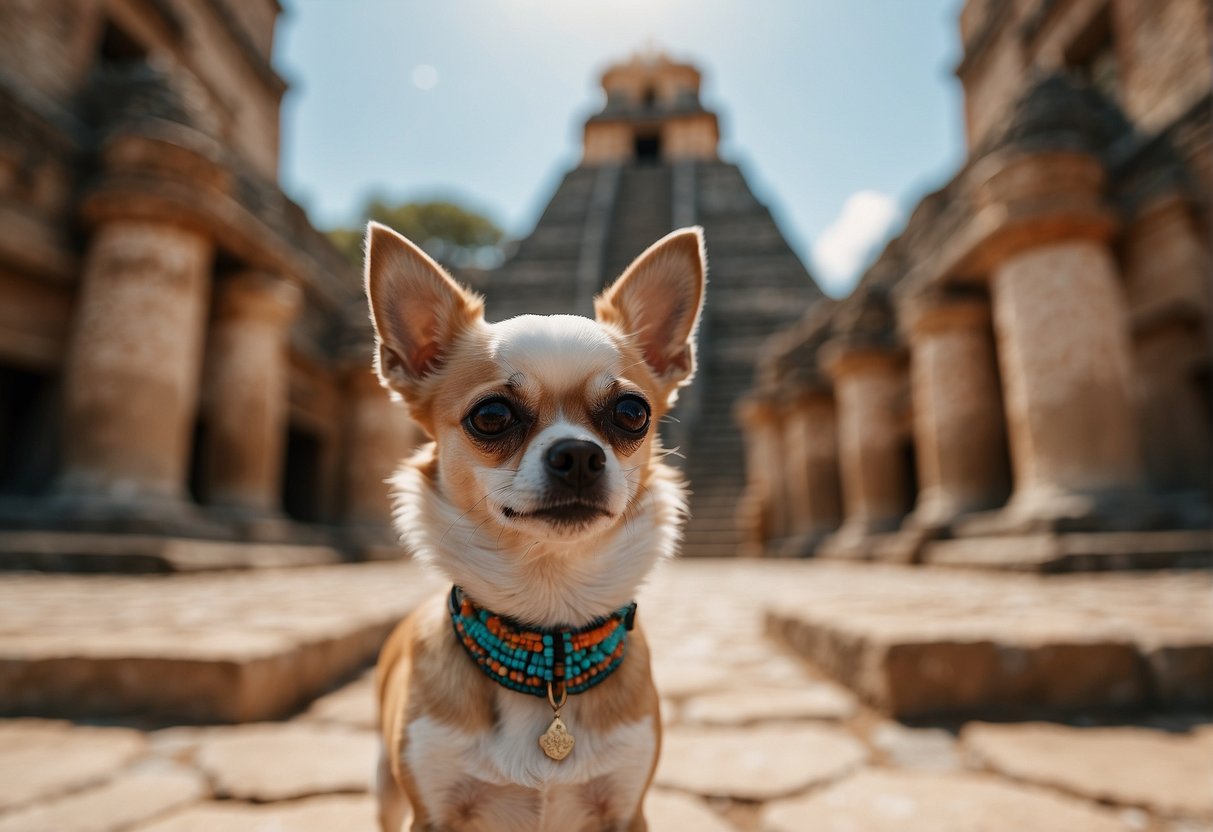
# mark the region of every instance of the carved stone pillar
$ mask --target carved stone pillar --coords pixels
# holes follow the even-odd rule
[[[145,505],[150,501],[179,501],[184,494],[201,365],[201,351],[213,255],[213,243],[199,231],[159,221],[108,218],[97,226],[88,250],[65,369],[63,428],[63,469],[60,486],[63,496]]]
[[[833,379],[837,404],[838,448],[845,519],[838,537],[852,539],[896,529],[909,508],[911,496],[909,492],[910,475],[905,447],[904,419],[905,373],[903,355],[897,350],[840,345],[830,351],[827,367]]]
[[[1067,130],[1079,129],[1065,120],[1083,106],[1063,80],[1046,84],[1021,114],[1025,122],[1010,144],[982,159],[975,168],[977,218],[996,219],[971,265],[988,275],[1015,493],[1002,514],[1002,530],[1136,524],[1149,508],[1140,498],[1143,475],[1141,438],[1132,396],[1130,325],[1120,274],[1107,242],[1116,230],[1118,218],[1104,203],[1105,170],[1097,155],[1067,147]]]
[[[368,365],[349,372],[347,387],[347,436],[344,463],[344,514],[347,523],[385,532],[391,527],[392,507],[388,479],[400,464],[426,437],[410,416],[403,402],[392,400]]]
[[[1189,203],[1176,194],[1168,194],[1144,206],[1126,229],[1122,245],[1126,291],[1133,331],[1135,397],[1142,431],[1149,485],[1161,491],[1211,491],[1213,475],[1209,463],[1213,439],[1207,403],[1210,363],[1209,342],[1213,313],[1209,288],[1210,256]]]
[[[1005,501],[1010,487],[1003,411],[988,303],[978,299],[957,300],[918,297],[905,304],[911,351],[911,381],[914,418],[913,423],[919,490],[916,508],[908,521],[911,526],[924,528],[944,526],[963,512],[997,507]]]
[[[769,397],[761,394],[754,394],[739,405],[735,416],[742,427],[745,440],[746,488],[738,509],[738,522],[744,537],[743,554],[750,556],[761,556],[766,554],[768,543],[782,535],[782,506],[779,497],[782,486],[777,482],[778,472],[782,470],[780,459],[775,404]]]
[[[276,276],[248,270],[222,279],[217,288],[206,361],[204,408],[207,430],[205,474],[209,504],[249,517],[277,515],[280,509],[281,482],[288,402],[288,330],[299,309],[301,294],[296,286]]]
[[[792,398],[785,421],[785,434],[788,438],[785,456],[790,511],[789,532],[794,538],[795,554],[809,555],[823,536],[835,530],[841,521],[841,501],[835,403],[832,392],[827,387],[815,386],[802,389]]]
[[[1123,493],[1141,486],[1143,469],[1140,440],[1132,398],[1128,320],[1114,260],[1103,241],[1080,238],[1025,247],[1008,256],[992,270],[991,287],[1016,490],[1011,505],[1016,513],[1048,517],[1089,513],[1088,500],[1067,498]]]

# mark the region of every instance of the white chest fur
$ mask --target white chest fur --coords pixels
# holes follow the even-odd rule
[[[531,810],[517,804],[507,807],[479,807],[486,812],[493,812],[502,825],[510,815],[517,815],[518,829],[540,830],[564,828],[579,801],[570,799],[579,787],[598,781],[609,781],[611,803],[624,807],[634,806],[643,792],[656,752],[656,728],[649,716],[602,731],[591,731],[579,718],[577,697],[572,697],[562,710],[562,717],[577,742],[570,756],[561,761],[550,760],[540,749],[538,739],[551,723],[552,710],[545,700],[501,689],[496,693],[498,720],[494,730],[486,732],[469,732],[426,716],[409,723],[403,761],[413,776],[428,815],[441,819],[456,808],[449,804],[467,793],[469,780],[494,786],[516,786],[537,792],[538,800],[530,803]]]

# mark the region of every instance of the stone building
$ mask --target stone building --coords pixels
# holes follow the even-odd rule
[[[760,364],[760,383],[739,414],[750,446],[748,542],[768,552],[1042,568],[1159,563],[1207,555],[1211,472],[1210,219],[1213,158],[1209,4],[1203,0],[968,0],[959,19],[965,54],[955,72],[963,86],[968,159],[946,186],[924,198],[846,300],[813,306],[799,323],[769,341]]]
[[[137,550],[154,556],[174,537],[306,542],[353,547],[385,536],[388,513],[383,477],[415,439],[400,409],[391,405],[369,370],[369,334],[359,276],[277,186],[280,105],[288,86],[269,61],[279,4],[274,0],[12,0],[0,6],[0,529],[3,555],[132,553],[133,539],[111,535],[142,533]],[[56,530],[57,535],[31,535],[27,529]]]
[[[676,227],[698,224],[705,228],[709,265],[709,292],[700,331],[699,372],[693,385],[683,392],[673,420],[662,427],[666,446],[679,448],[693,492],[692,516],[683,553],[689,556],[734,556],[740,541],[734,510],[744,486],[743,441],[730,413],[751,382],[760,344],[768,335],[795,321],[801,310],[822,294],[782,235],[768,210],[752,193],[739,167],[718,157],[719,119],[700,102],[700,71],[662,55],[640,55],[607,69],[601,79],[606,103],[585,123],[583,158],[562,178],[536,226],[506,263],[476,284],[487,295],[487,314],[492,321],[524,313],[592,313],[592,297],[626,268],[646,247]]]

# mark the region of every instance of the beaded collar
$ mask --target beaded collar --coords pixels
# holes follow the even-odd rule
[[[594,620],[582,628],[529,629],[512,619],[492,613],[475,605],[459,586],[454,586],[448,599],[448,609],[456,635],[467,653],[485,674],[508,689],[546,698],[553,687],[568,694],[579,694],[604,681],[622,663],[626,648],[627,632],[633,629],[637,604],[633,602],[606,617]]]

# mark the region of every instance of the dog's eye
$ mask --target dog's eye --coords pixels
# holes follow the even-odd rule
[[[517,416],[508,403],[500,399],[494,399],[478,405],[469,415],[465,421],[475,433],[485,437],[492,437],[502,434],[518,422]]]
[[[643,432],[648,426],[650,418],[650,411],[646,402],[636,396],[626,395],[617,400],[614,406],[612,417],[614,424],[623,431],[630,434],[638,434]]]

